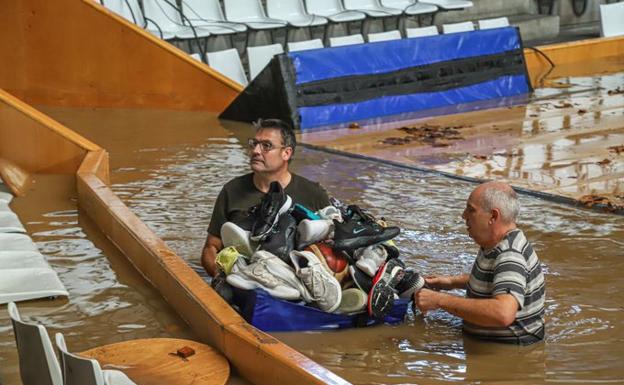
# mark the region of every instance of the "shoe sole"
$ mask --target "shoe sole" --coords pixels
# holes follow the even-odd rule
[[[286,195],[286,202],[282,206],[275,217],[270,227],[264,232],[260,234],[252,236],[250,234],[250,238],[252,241],[259,242],[265,239],[266,237],[273,229],[277,224],[281,215],[290,209],[292,204],[292,200],[290,196]]]
[[[342,291],[342,296],[340,304],[337,310],[338,313],[345,314],[354,314],[359,313],[365,311],[368,302],[368,298],[366,293],[361,290],[356,288],[346,289]]]
[[[373,285],[368,295],[368,302],[367,310],[370,317],[381,319],[390,312],[394,304],[394,299],[395,291],[393,288],[402,278],[404,274],[402,270],[394,276],[387,282],[382,280],[388,268],[400,267],[402,266],[396,264],[394,259],[383,264],[377,273],[373,280]]]
[[[231,222],[226,222],[222,227],[220,232],[221,238],[224,248],[230,246],[234,247],[242,254],[248,257],[252,255],[254,251],[251,243],[249,239],[249,232],[244,230]]]
[[[352,238],[335,240],[334,245],[335,248],[341,250],[355,250],[359,248],[368,246],[390,240],[395,237],[400,233],[400,229],[398,227],[394,228],[385,228],[383,233],[375,235],[365,236],[360,236]]]

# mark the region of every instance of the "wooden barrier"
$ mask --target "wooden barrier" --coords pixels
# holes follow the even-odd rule
[[[624,54],[624,36],[619,37],[590,39],[536,47],[540,51],[550,59],[555,65],[551,72],[551,65],[540,53],[530,49],[525,49],[524,53],[528,71],[533,87],[538,87],[540,82],[547,74],[551,77],[565,77],[573,73],[577,76],[588,75],[596,72],[596,68],[591,63],[601,62],[601,71],[608,70],[609,64],[608,59],[621,58],[618,60],[611,60],[612,71],[621,71]]]
[[[105,150],[83,138],[66,127],[0,90],[0,131],[1,135],[0,158],[22,163],[28,172],[35,173],[57,172],[76,173],[78,202],[81,212],[89,216],[106,236],[128,259],[143,276],[152,284],[187,323],[201,340],[223,353],[242,376],[254,384],[349,384],[343,379],[271,336],[250,325],[237,313],[194,271],[142,222],[114,193],[108,186],[108,155]],[[46,157],[57,166],[46,167]]]
[[[0,17],[0,87],[32,105],[143,108],[220,111],[242,90],[241,86],[190,57],[182,51],[146,32],[91,0],[8,0],[2,2]]]

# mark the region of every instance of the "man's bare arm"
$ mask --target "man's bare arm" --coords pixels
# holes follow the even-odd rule
[[[437,275],[426,277],[425,282],[433,289],[449,290],[454,289],[465,289],[468,283],[469,279],[469,274],[461,274],[463,275],[451,276],[437,276]]]
[[[488,327],[506,327],[510,325],[514,322],[518,308],[518,302],[511,294],[504,294],[498,295],[490,299],[481,299],[465,298],[445,293],[438,292],[426,289],[422,289],[414,294],[414,301],[416,305],[423,313],[440,308],[463,319],[468,322],[476,325]]]
[[[202,252],[201,263],[205,270],[213,277],[217,275],[218,271],[216,264],[216,256],[219,251],[223,248],[223,244],[220,238],[211,234],[208,234]]]

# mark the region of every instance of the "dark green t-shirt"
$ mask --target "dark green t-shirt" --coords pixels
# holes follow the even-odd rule
[[[220,230],[222,225],[228,221],[236,221],[236,219],[246,215],[249,208],[260,203],[265,194],[256,188],[253,182],[253,172],[245,175],[237,177],[226,183],[219,194],[215,203],[208,231],[210,234],[220,237]],[[292,173],[292,179],[285,189],[285,193],[292,198],[293,204],[298,203],[313,211],[316,211],[329,205],[329,198],[327,192],[317,183]]]

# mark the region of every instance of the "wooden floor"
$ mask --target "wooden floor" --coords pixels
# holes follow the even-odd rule
[[[300,138],[302,142],[335,150],[483,180],[495,179],[506,181],[517,187],[577,200],[587,205],[600,203],[609,210],[624,211],[624,57],[613,61],[579,65],[579,71],[587,72],[588,66],[593,66],[594,75],[547,78],[528,100],[516,100],[513,105],[460,113],[444,114],[452,111],[433,111],[440,116],[424,118],[406,116],[361,124],[361,127],[342,128],[304,133]]]

